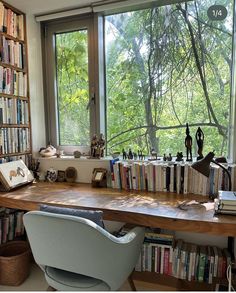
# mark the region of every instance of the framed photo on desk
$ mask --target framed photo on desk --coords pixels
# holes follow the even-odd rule
[[[106,187],[106,176],[107,170],[103,168],[94,168],[92,178],[92,187]]]

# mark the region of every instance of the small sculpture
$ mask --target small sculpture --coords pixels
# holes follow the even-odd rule
[[[131,149],[130,147],[128,154],[128,159],[132,159],[131,160],[133,159],[133,154]]]
[[[157,153],[154,148],[151,148],[150,152],[151,156],[151,159],[153,159],[157,160]]]
[[[122,152],[123,156],[123,160],[126,160],[127,158],[127,154],[125,150],[124,149],[123,147]]]
[[[92,158],[96,158],[97,151],[98,145],[98,139],[96,134],[94,134],[91,142],[91,151],[90,149],[91,156]]]
[[[165,152],[163,156],[163,161],[167,161],[167,158]]]
[[[80,158],[82,154],[81,153],[81,152],[77,150],[75,151],[74,151],[73,155],[74,153],[74,158]]]
[[[138,150],[138,156],[139,160],[141,160],[145,159],[145,155],[143,155],[142,150]]]
[[[99,149],[98,154],[98,156],[99,158],[104,157],[105,143],[105,141],[104,136],[101,132],[100,135],[98,143],[98,151]]]
[[[183,161],[183,156],[182,152],[177,152],[176,159],[176,161]]]
[[[167,156],[167,161],[172,161],[172,157],[170,152],[168,158]]]
[[[137,156],[138,157],[136,152],[133,153],[134,160],[137,160]]]
[[[39,152],[40,156],[45,157],[51,157],[56,155],[57,153],[57,152],[56,148],[51,145],[49,145],[45,148],[44,147],[40,148]]]
[[[192,161],[192,137],[190,136],[190,132],[189,127],[187,122],[186,124],[186,132],[185,145],[186,149],[187,157],[186,161]]]
[[[195,136],[198,148],[197,152],[199,156],[198,155],[197,160],[199,160],[203,158],[203,153],[202,155],[203,150],[204,138],[204,134],[200,127],[199,126],[196,132],[196,135]]]

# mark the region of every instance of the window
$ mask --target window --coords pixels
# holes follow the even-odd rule
[[[47,92],[48,124],[48,141],[55,146],[64,150],[69,153],[79,149],[83,151],[83,147],[89,146],[90,142],[90,137],[94,130],[95,118],[95,113],[93,100],[94,92],[94,83],[93,54],[93,46],[92,42],[93,34],[93,25],[92,20],[86,18],[81,20],[59,21],[50,24],[46,26],[45,50],[45,61]]]
[[[228,155],[228,133],[230,114],[230,94],[231,78],[232,46],[233,10],[233,1],[222,1],[228,12],[227,18],[220,21],[212,21],[208,16],[207,12],[209,7],[216,3],[212,0],[203,1],[193,1],[107,16],[105,18],[106,62],[107,96],[107,131],[108,147],[115,150],[128,149],[137,150],[141,149],[148,154],[150,149],[154,149],[161,155],[171,153],[175,155],[180,151],[184,152],[185,128],[187,122],[190,126],[190,135],[192,136],[194,153],[196,154],[195,134],[199,125],[204,132],[205,142],[204,153],[214,150],[217,155]]]
[[[209,19],[208,9],[215,4],[214,0],[183,2],[132,11],[101,16],[104,21],[95,21],[97,15],[81,20],[76,19],[47,24],[46,55],[47,81],[50,85],[47,93],[49,116],[49,141],[65,149],[66,146],[90,145],[90,139],[94,133],[104,132],[101,121],[105,119],[107,145],[106,149],[108,153],[130,148],[134,151],[142,150],[144,154],[149,154],[152,148],[160,155],[171,153],[174,157],[180,150],[185,154],[186,123],[188,123],[193,142],[193,154],[197,155],[196,132],[200,125],[204,135],[204,154],[214,150],[217,156],[228,155],[231,121],[230,116],[232,89],[231,81],[232,65],[233,16],[234,6],[233,0],[220,0],[218,4],[226,8],[228,14],[220,20]],[[106,99],[100,93],[101,87],[106,92]],[[97,32],[103,32],[102,37]]]

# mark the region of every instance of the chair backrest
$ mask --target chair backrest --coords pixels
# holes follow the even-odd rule
[[[64,270],[85,275],[99,279],[107,283],[112,290],[117,290],[132,271],[138,259],[144,237],[144,228],[137,227],[130,231],[126,236],[119,238],[115,237],[102,228],[91,221],[83,218],[66,215],[55,214],[39,211],[32,211],[24,215],[24,223],[31,247],[36,263],[42,266],[50,266]]]

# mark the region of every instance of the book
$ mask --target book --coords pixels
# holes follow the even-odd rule
[[[236,207],[236,192],[234,191],[223,191],[221,190],[218,192],[219,196],[218,194],[219,203],[222,204],[231,205],[235,205]]]

